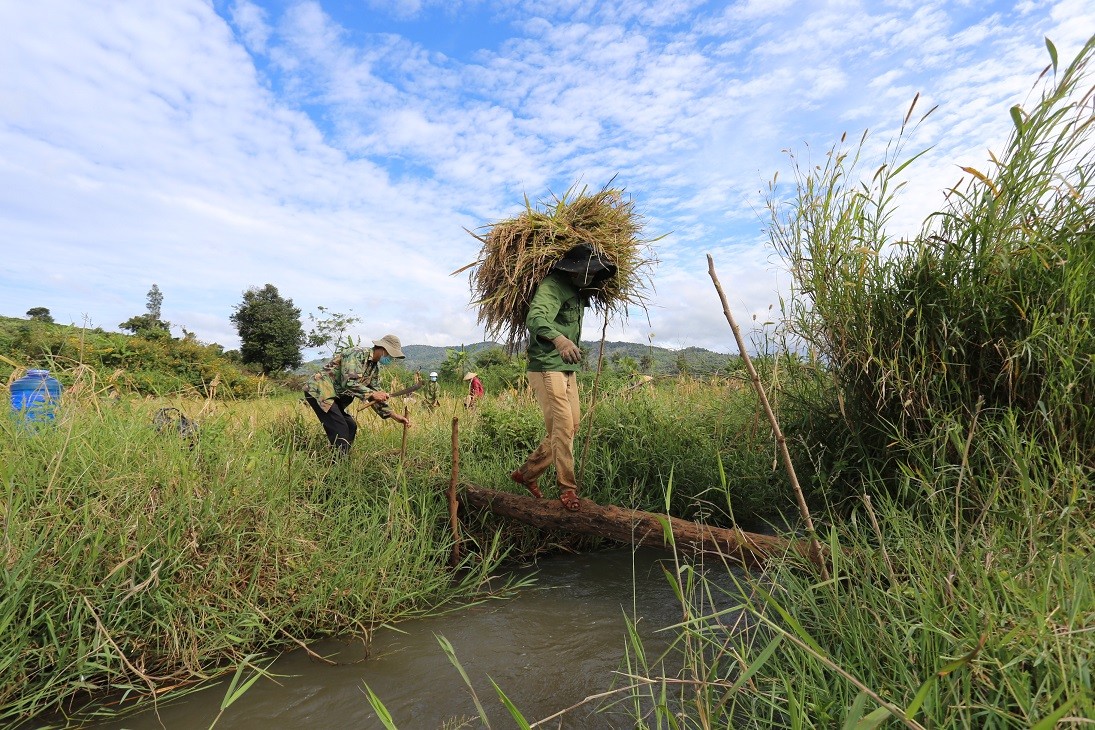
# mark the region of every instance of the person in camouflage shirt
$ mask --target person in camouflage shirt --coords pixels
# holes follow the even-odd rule
[[[428,381],[425,386],[425,403],[427,407],[432,410],[439,406],[439,386],[437,381],[438,377],[438,372],[430,372]]]
[[[411,426],[410,419],[393,411],[388,403],[388,393],[381,389],[379,379],[379,368],[394,358],[404,358],[398,336],[389,334],[374,342],[371,351],[358,346],[349,347],[339,352],[319,371],[309,379],[304,389],[305,399],[317,415],[332,447],[344,454],[348,453],[356,437],[357,423],[347,410],[355,397],[367,401],[375,412],[383,419],[390,419],[407,426]]]

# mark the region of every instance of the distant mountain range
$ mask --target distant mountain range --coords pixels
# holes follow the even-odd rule
[[[679,374],[682,370],[695,375],[709,374],[719,371],[725,372],[737,361],[738,357],[697,347],[674,350],[638,343],[605,341],[604,346],[605,367],[618,363],[623,358],[631,358],[636,366],[655,374]],[[474,365],[477,353],[501,346],[493,341],[444,347],[424,345],[406,345],[402,348],[406,357],[400,364],[408,370],[426,372],[438,369],[446,359],[448,351],[464,349],[468,353],[470,362]],[[599,351],[599,341],[582,341],[579,346],[587,353],[590,366],[595,367]],[[313,371],[322,366],[326,359],[317,359],[304,364],[300,370]]]

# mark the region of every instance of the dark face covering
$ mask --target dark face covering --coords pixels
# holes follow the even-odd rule
[[[589,288],[597,282],[596,278],[592,273],[586,272],[588,273],[576,274],[570,274],[571,280],[579,289]]]

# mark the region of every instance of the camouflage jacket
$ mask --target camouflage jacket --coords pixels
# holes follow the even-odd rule
[[[314,397],[324,411],[328,411],[336,400],[345,397],[367,399],[371,393],[383,390],[379,381],[379,365],[371,360],[371,349],[367,350],[360,347],[350,347],[339,352],[319,371],[310,377],[305,387],[304,392]],[[388,403],[372,403],[371,408],[385,420],[393,414]]]

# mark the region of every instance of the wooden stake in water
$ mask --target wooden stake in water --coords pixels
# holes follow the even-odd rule
[[[455,416],[452,420],[451,448],[452,456],[452,464],[448,494],[450,523],[454,542],[451,561],[452,566],[456,567],[460,561],[460,537],[458,515],[457,488],[459,476],[459,440],[458,429],[459,419]]]
[[[829,580],[829,575],[825,561],[819,557],[823,555],[814,527],[811,516],[794,469],[784,436],[769,402],[762,384],[749,356],[739,328],[734,319],[715,271],[712,256],[708,253],[709,274],[719,295],[723,307],[723,311],[732,329],[742,358],[772,428],[794,491],[800,512],[810,537],[812,549],[819,558],[818,562],[824,580]]]

